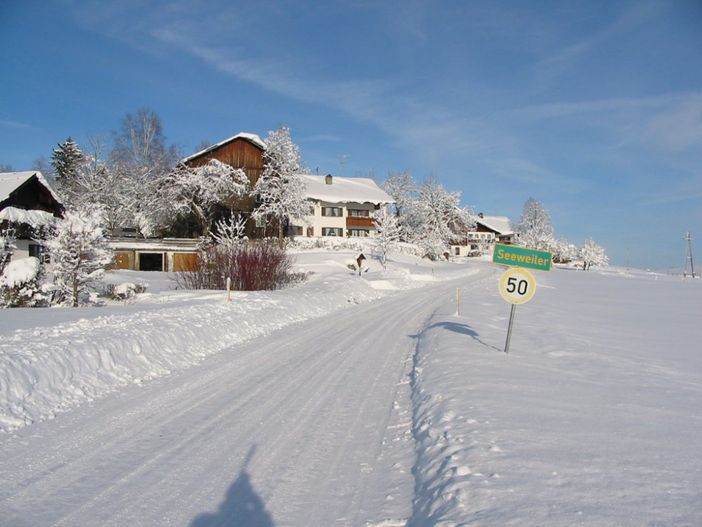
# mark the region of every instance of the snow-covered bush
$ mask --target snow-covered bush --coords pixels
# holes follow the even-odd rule
[[[583,270],[589,270],[591,266],[600,267],[605,267],[609,264],[609,260],[605,253],[605,249],[594,242],[592,239],[588,239],[582,247],[581,247],[579,256],[583,263]]]
[[[198,254],[197,268],[193,271],[180,272],[176,274],[176,281],[179,287],[186,289],[226,289],[227,278],[231,279],[231,290],[249,291],[260,290],[273,290],[302,279],[301,275],[292,273],[292,257],[288,255],[281,244],[268,242],[249,242],[230,246],[209,244],[203,247]]]
[[[337,251],[344,250],[358,251],[361,252],[369,250],[373,242],[373,238],[356,238],[328,237],[298,237],[287,240],[287,246],[292,249],[304,250],[319,249],[324,249]]]
[[[11,307],[36,307],[48,305],[49,296],[49,287],[43,283],[43,269],[38,259],[34,257],[30,257],[12,261],[6,265],[0,278],[0,307],[4,308]]]
[[[142,284],[137,284],[130,282],[124,282],[126,283],[114,284],[107,284],[105,288],[105,292],[108,297],[114,300],[125,301],[132,299],[138,294],[140,294],[146,291],[146,285]]]
[[[2,273],[6,265],[9,263],[13,253],[16,248],[15,241],[14,232],[10,227],[0,230],[0,273]]]
[[[563,240],[554,240],[546,249],[552,253],[553,261],[555,263],[569,263],[578,258],[579,250],[575,245]]]
[[[212,237],[215,242],[226,247],[232,247],[244,242],[247,239],[245,235],[246,218],[240,214],[236,215],[232,214],[225,220],[219,220],[215,225],[215,230],[212,234]]]
[[[57,223],[54,236],[49,239],[46,244],[51,257],[53,280],[55,288],[53,302],[62,305],[77,306],[83,303],[91,303],[94,298],[93,293],[103,278],[105,269],[112,261],[112,252],[108,247],[97,211],[79,213],[75,211],[66,211],[64,219]]]

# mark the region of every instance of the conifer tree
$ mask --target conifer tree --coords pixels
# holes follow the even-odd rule
[[[65,217],[57,224],[54,236],[47,241],[52,264],[53,280],[55,288],[54,303],[76,307],[90,300],[90,293],[102,279],[106,266],[112,262],[112,252],[107,245],[100,219],[100,211],[92,210],[79,213],[74,210],[65,211]]]
[[[69,136],[64,142],[57,145],[52,154],[50,162],[55,176],[59,192],[64,198],[74,193],[78,177],[81,167],[85,160],[85,156],[75,141]]]

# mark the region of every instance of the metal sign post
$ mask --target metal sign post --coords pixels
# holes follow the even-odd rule
[[[509,348],[511,340],[512,331],[515,312],[516,308],[516,304],[512,304],[511,307],[506,340],[504,352],[509,354]]]
[[[511,304],[510,316],[509,320],[504,352],[509,353],[512,331],[516,309],[516,305],[526,303],[532,299],[536,290],[536,281],[531,273],[525,269],[516,267],[505,271],[501,277],[499,283],[499,291],[504,300]]]
[[[511,266],[511,268],[504,272],[499,281],[499,291],[504,300],[511,304],[510,315],[504,352],[509,353],[511,339],[516,307],[516,305],[526,303],[532,299],[536,290],[536,281],[531,273],[524,268],[529,268],[544,271],[550,271],[552,267],[552,253],[545,251],[540,251],[523,247],[501,244],[496,244],[493,253],[493,262],[500,264]]]

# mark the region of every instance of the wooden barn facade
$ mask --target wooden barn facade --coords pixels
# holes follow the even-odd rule
[[[191,167],[196,167],[204,165],[211,160],[215,159],[236,169],[243,169],[248,179],[252,190],[263,173],[264,165],[263,155],[265,148],[265,143],[258,135],[249,133],[240,133],[183,159],[182,163]],[[277,226],[269,224],[267,228],[264,223],[257,224],[252,220],[248,220],[246,227],[246,235],[250,238],[261,238],[267,235],[272,236],[277,232]],[[229,210],[249,218],[256,206],[256,196],[249,196],[228,204]]]

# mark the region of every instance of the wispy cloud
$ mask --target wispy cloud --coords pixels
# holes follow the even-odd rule
[[[562,46],[535,63],[534,68],[535,75],[542,83],[549,81],[558,76],[569,68],[577,64],[579,60],[596,49],[605,45],[612,40],[626,33],[646,21],[651,19],[659,9],[658,5],[652,2],[643,2],[631,5],[609,24],[583,37],[579,40],[568,45]]]
[[[583,187],[583,183],[576,178],[572,177],[546,169],[527,159],[514,158],[491,160],[487,164],[495,175],[503,179],[525,183],[530,186],[551,187],[557,187],[561,192],[572,193],[580,191]]]
[[[31,125],[25,123],[8,120],[0,120],[0,126],[8,127],[10,128],[27,129],[31,128]]]

